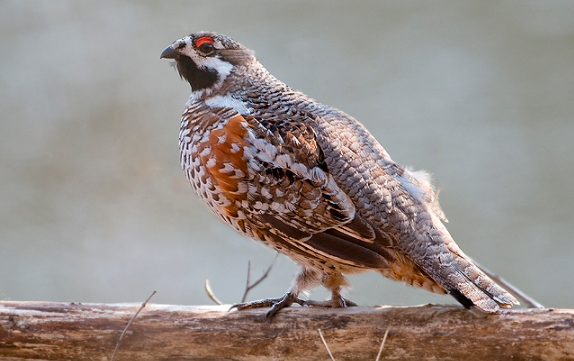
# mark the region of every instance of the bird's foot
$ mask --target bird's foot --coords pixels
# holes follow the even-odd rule
[[[234,309],[241,310],[257,308],[266,307],[271,307],[267,313],[265,318],[270,318],[274,316],[280,309],[291,306],[294,302],[300,305],[303,305],[305,301],[298,298],[296,294],[289,292],[288,291],[285,295],[279,298],[270,299],[266,299],[242,303],[235,304],[231,306],[230,310]]]
[[[315,307],[332,308],[336,308],[353,307],[358,305],[352,301],[339,296],[326,301],[317,301],[309,300],[304,302],[305,306]]]

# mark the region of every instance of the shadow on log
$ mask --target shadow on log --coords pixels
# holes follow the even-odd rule
[[[336,361],[353,360],[375,360],[385,332],[389,330],[380,360],[574,360],[574,309],[527,309],[505,310],[499,314],[479,318],[458,306],[376,307],[355,307],[343,309],[292,308],[283,310],[272,320],[265,319],[265,309],[228,312],[229,306],[180,306],[148,304],[133,322],[124,337],[115,361],[134,360],[330,360],[318,331],[320,329]],[[0,360],[110,360],[120,334],[141,304],[88,304],[0,301]]]

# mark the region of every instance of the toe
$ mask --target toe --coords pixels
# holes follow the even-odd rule
[[[235,304],[231,306],[230,311],[234,309],[241,310],[251,309],[258,308],[267,307],[271,307],[267,313],[265,317],[269,318],[273,317],[277,312],[283,308],[288,307],[295,303],[302,305],[304,304],[304,301],[298,298],[296,294],[289,292],[283,296],[279,298],[270,299],[266,299],[255,301]]]

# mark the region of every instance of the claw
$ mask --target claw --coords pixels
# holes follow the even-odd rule
[[[350,300],[343,298],[341,298],[344,304],[343,307],[357,307],[358,305],[358,304]]]
[[[235,304],[231,306],[230,310],[234,309],[241,310],[257,308],[266,307],[271,307],[267,313],[265,318],[270,318],[274,316],[280,309],[291,306],[294,302],[300,305],[304,305],[305,301],[298,298],[296,294],[289,292],[288,291],[285,295],[279,298],[258,300],[256,301]]]

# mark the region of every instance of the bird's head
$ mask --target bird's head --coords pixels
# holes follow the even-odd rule
[[[193,91],[214,90],[221,87],[228,76],[238,67],[244,66],[256,61],[253,53],[242,45],[223,35],[215,33],[205,32],[198,32],[175,41],[161,53],[160,58],[174,59],[176,67],[181,77],[189,82]]]

